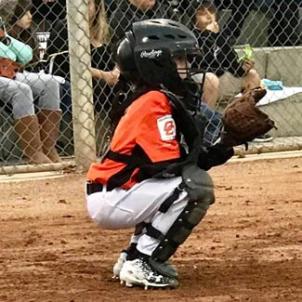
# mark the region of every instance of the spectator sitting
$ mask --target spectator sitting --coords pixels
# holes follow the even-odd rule
[[[256,8],[255,0],[254,1],[248,0],[234,0],[230,1],[222,0],[214,0],[214,4],[217,8],[218,12],[224,9],[231,9],[231,15],[229,19],[226,23],[222,30],[228,37],[228,39],[231,45],[234,45],[241,34],[245,21],[248,16],[252,10]]]
[[[108,45],[109,37],[109,26],[107,22],[105,8],[103,0],[88,0],[89,10],[89,17],[91,52],[91,70],[93,79],[94,95],[94,101],[97,111],[104,109],[104,99],[110,98],[112,91],[111,87],[116,83],[119,75],[119,72],[112,59],[111,52]],[[54,26],[49,39],[47,54],[54,54],[68,49],[68,34],[66,21],[58,20]],[[56,60],[54,66],[54,74],[70,79],[69,61],[67,57],[60,56]]]
[[[32,1],[28,0],[17,0],[18,5],[16,7],[15,12],[9,21],[8,33],[16,39],[28,45],[32,48],[33,52],[33,58],[30,63],[33,65],[39,61],[39,51],[38,42],[35,36],[35,34],[32,30],[32,16],[31,12],[32,6]],[[27,65],[27,70],[29,67]]]
[[[239,62],[238,56],[229,39],[234,38],[227,35],[228,31],[220,31],[217,21],[216,7],[209,1],[203,1],[196,6],[195,14],[194,27],[193,31],[197,38],[203,53],[202,60],[193,62],[194,66],[207,71],[206,78],[204,85],[204,100],[210,107],[214,107],[218,99],[231,97],[242,91],[245,91],[260,86],[261,82],[258,74],[254,67],[254,61],[246,60]],[[194,78],[195,81],[202,82],[202,74],[197,74]]]
[[[33,59],[33,49],[28,45],[7,34],[5,29],[1,31],[0,44],[1,69],[0,74],[0,97],[2,102],[12,108],[13,116],[15,120],[15,129],[19,137],[20,146],[30,163],[46,163],[59,162],[60,158],[55,147],[59,132],[59,127],[61,115],[60,106],[60,98],[59,83],[49,75],[34,73],[26,71],[26,65]],[[9,18],[11,25],[11,33],[15,32],[18,28],[21,30],[28,30],[31,24],[31,16],[30,12],[31,2],[27,0],[11,1],[13,0],[8,0],[0,2],[0,16],[4,15],[8,5],[11,9],[13,16]],[[38,98],[38,105],[39,111],[35,115],[34,99]]]
[[[229,41],[234,45],[241,33],[243,25],[246,19],[250,12],[250,10],[254,8],[254,4],[253,1],[247,0],[231,0],[233,1],[225,0],[213,0],[214,5],[216,6],[218,11],[220,11],[223,9],[231,9],[231,15],[230,19],[226,24],[222,30],[227,33],[229,37]],[[202,4],[203,0],[177,0],[179,9],[181,13],[190,16],[189,21],[191,23],[185,24],[190,27],[191,27],[194,22],[194,18],[196,9],[196,5]],[[260,0],[258,1],[264,1]]]

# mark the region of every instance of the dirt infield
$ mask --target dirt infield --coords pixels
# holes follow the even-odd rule
[[[0,245],[0,301],[19,301],[23,302],[36,301],[86,301],[118,301],[122,302],[133,301],[221,302],[246,301],[302,301],[302,158],[240,163],[233,163],[211,170],[216,187],[216,203],[212,206],[203,222],[198,226],[189,239],[177,252],[173,260],[179,271],[182,285],[177,290],[147,290],[122,287],[118,282],[111,279],[112,266],[121,249],[127,245],[130,230],[117,232],[100,230],[87,218],[84,200],[84,175],[67,175],[63,178],[0,184],[0,228],[1,232]]]

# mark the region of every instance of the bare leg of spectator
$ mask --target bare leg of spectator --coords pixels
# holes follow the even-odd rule
[[[24,154],[28,159],[30,163],[40,164],[45,163],[51,163],[51,160],[43,153],[42,144],[40,137],[40,128],[38,120],[36,116],[26,116],[15,121],[15,130],[19,137],[19,143],[22,150]]]
[[[56,149],[56,144],[59,134],[59,127],[61,119],[61,111],[42,110],[38,113],[38,117],[41,127],[40,132],[43,148],[44,153],[50,158],[52,162],[60,162],[61,160],[58,153]]]
[[[211,73],[206,73],[206,76],[203,89],[203,101],[207,103],[209,107],[214,108],[215,108],[217,102],[219,97],[219,79],[215,74]]]
[[[261,85],[261,81],[260,77],[258,73],[255,69],[251,69],[244,78],[243,81],[243,90],[245,91],[258,87],[262,86]]]

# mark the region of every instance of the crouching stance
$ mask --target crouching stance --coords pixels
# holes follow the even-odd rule
[[[128,249],[123,252],[114,267],[114,274],[128,286],[138,285],[145,287],[177,287],[179,283],[177,271],[168,260],[189,236],[194,228],[206,214],[209,207],[214,201],[213,183],[209,175],[205,170],[209,168],[209,163],[206,158],[207,154],[202,147],[202,124],[197,125],[193,103],[200,100],[199,96],[194,100],[193,94],[188,91],[190,76],[186,55],[197,53],[197,42],[191,31],[179,23],[170,20],[159,19],[136,22],[118,47],[116,57],[121,74],[120,85],[124,80],[132,85],[132,92],[124,98],[125,93],[121,93],[114,104],[112,117],[115,122],[115,126],[109,149],[100,163],[92,163],[87,175],[87,206],[90,217],[101,227],[107,229],[119,229],[134,228],[135,232],[131,238]]]

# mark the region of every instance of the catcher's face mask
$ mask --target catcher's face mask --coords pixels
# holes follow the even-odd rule
[[[190,65],[190,63],[188,61],[186,56],[174,56],[173,59],[176,65],[177,70],[179,75],[181,79],[186,79],[188,76],[188,72]]]
[[[177,70],[179,75],[181,79],[191,79],[194,74],[202,72],[199,70],[193,70],[191,67],[191,63],[194,58],[199,57],[202,55],[200,51],[201,50],[187,51],[186,50],[181,53],[176,53],[172,54],[172,58],[176,65]]]

